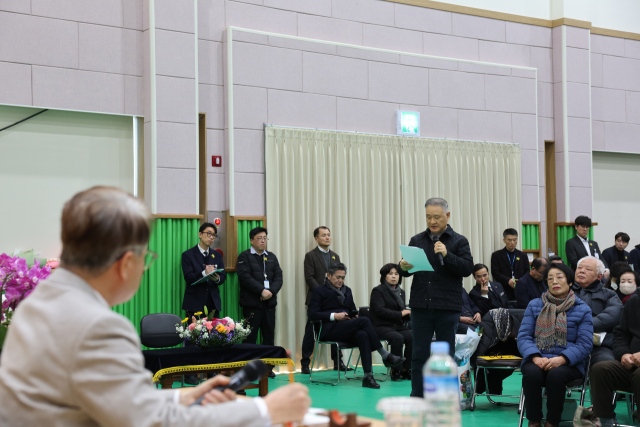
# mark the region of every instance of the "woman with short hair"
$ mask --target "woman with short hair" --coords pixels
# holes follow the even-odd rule
[[[527,307],[518,335],[518,348],[523,358],[521,367],[526,413],[529,426],[541,427],[542,413],[542,388],[547,387],[547,419],[544,427],[556,426],[560,423],[566,391],[566,384],[584,376],[587,362],[593,346],[593,327],[591,310],[584,302],[575,296],[571,288],[574,278],[574,273],[570,268],[562,264],[551,264],[544,277],[549,289],[540,298],[532,300]]]
[[[397,269],[397,264],[390,263],[383,266],[380,271],[380,284],[372,290],[370,301],[370,319],[376,333],[381,340],[387,340],[391,348],[390,353],[403,358],[403,345],[405,361],[401,370],[392,368],[391,375],[392,381],[399,381],[403,379],[411,379],[412,335],[411,329],[404,324],[410,319],[410,310],[406,308],[404,290],[400,288],[402,278]]]

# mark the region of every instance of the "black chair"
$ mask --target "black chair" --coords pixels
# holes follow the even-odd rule
[[[163,348],[176,346],[184,342],[176,330],[176,324],[180,323],[182,319],[177,315],[165,313],[155,313],[146,315],[141,319],[140,326],[140,339],[142,344],[149,348]],[[182,377],[182,387],[184,387],[184,374]]]
[[[615,406],[617,399],[618,395],[623,395],[626,397],[626,401],[628,416],[631,422],[634,423],[634,412],[636,403],[634,393],[625,391],[619,390],[614,392],[613,399],[613,403]],[[624,427],[624,425],[619,424],[616,419],[615,425],[622,427]],[[636,424],[637,426],[637,421]]]
[[[361,317],[366,317],[370,319],[369,312],[370,307],[366,306],[360,306],[358,315]],[[357,377],[356,373],[361,357],[360,355],[359,355],[354,368],[352,377],[349,377],[345,371],[345,378],[350,379],[364,379],[361,377]],[[380,379],[376,379],[376,381],[384,382],[388,379],[390,374],[391,368],[389,367],[385,376]],[[380,340],[384,345],[386,350],[389,351],[389,342],[386,340]],[[347,362],[347,367],[349,365],[353,351],[352,351]]]
[[[350,362],[354,349],[358,347],[348,342],[330,341],[324,341],[320,340],[322,328],[322,320],[313,321],[309,320],[309,322],[313,324],[313,328],[315,345],[313,357],[309,376],[309,380],[313,383],[329,384],[335,386],[339,384],[340,380],[340,370],[337,370],[337,382],[331,382],[315,380],[312,379],[313,368],[314,368],[319,346],[325,344],[332,345],[336,345],[337,349],[337,354],[341,354],[341,349],[350,350],[349,359]],[[349,379],[347,375],[345,371],[345,379]]]
[[[566,384],[567,396],[571,396],[571,392],[574,390],[580,390],[581,394],[580,400],[579,402],[580,406],[584,406],[585,396],[589,383],[589,377],[590,373],[589,368],[590,364],[591,356],[589,355],[586,365],[587,369],[586,373],[584,377],[573,381]],[[524,392],[522,387],[521,390],[521,396],[520,405],[521,409],[519,423],[519,427],[522,427],[525,416],[525,397]]]

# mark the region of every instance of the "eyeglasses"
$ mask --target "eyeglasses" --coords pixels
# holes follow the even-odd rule
[[[269,239],[265,237],[264,238],[260,237],[256,237],[255,240],[260,241],[268,241]]]
[[[214,239],[215,240],[219,239],[217,235],[210,232],[204,232],[203,234],[207,235],[209,237]]]
[[[144,257],[144,271],[147,271],[152,265],[158,257],[158,254],[150,250],[148,250]]]

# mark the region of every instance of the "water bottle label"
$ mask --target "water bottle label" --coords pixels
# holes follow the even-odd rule
[[[457,397],[458,391],[458,381],[457,377],[453,376],[431,377],[425,376],[423,379],[424,392],[426,396],[427,393],[438,394],[442,393],[447,394],[455,394]]]

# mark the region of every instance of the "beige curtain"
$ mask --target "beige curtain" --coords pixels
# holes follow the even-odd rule
[[[452,214],[451,226],[469,238],[475,261],[489,262],[490,255],[501,239],[501,231],[508,226],[520,228],[520,151],[517,145],[455,141],[271,127],[266,127],[265,138],[267,215],[269,230],[269,249],[279,257],[285,283],[279,295],[276,328],[276,343],[295,352],[295,361],[299,360],[306,317],[305,295],[306,291],[303,268],[304,254],[316,246],[312,233],[317,226],[324,225],[332,230],[332,249],[339,254],[348,269],[346,284],[352,289],[357,306],[369,305],[370,290],[379,284],[379,270],[385,263],[398,261],[400,257],[399,244],[407,244],[411,236],[425,229],[424,204],[427,198],[438,196],[448,200]],[[321,362],[326,365],[326,352]]]

